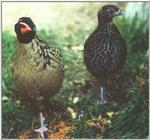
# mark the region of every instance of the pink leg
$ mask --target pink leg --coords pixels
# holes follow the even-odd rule
[[[45,139],[44,132],[46,132],[48,130],[45,125],[44,123],[45,119],[45,117],[44,117],[42,112],[39,113],[40,117],[41,127],[38,129],[34,130],[35,132],[39,132],[41,136],[42,139]]]

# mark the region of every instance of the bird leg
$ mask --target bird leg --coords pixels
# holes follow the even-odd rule
[[[100,99],[102,104],[106,104],[107,102],[106,98],[106,94],[103,86],[100,86],[100,95],[99,93]]]
[[[41,136],[42,139],[45,139],[44,132],[46,132],[48,130],[45,125],[44,123],[45,119],[45,117],[44,117],[42,112],[39,113],[40,117],[41,127],[38,129],[34,130],[35,132],[39,132]]]

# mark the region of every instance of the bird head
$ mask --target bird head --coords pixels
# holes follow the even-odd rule
[[[31,42],[34,37],[35,37],[36,33],[36,27],[32,20],[30,19],[32,18],[26,17],[21,17],[15,25],[15,30],[17,37],[18,41],[22,43],[27,43]]]
[[[102,20],[106,22],[111,22],[113,18],[113,17],[122,15],[121,11],[117,6],[113,5],[106,5],[104,6],[99,10],[98,15],[98,21],[102,21]]]

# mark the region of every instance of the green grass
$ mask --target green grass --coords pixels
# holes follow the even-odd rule
[[[129,138],[139,139],[140,138],[147,138],[148,134],[149,120],[148,121],[149,116],[148,113],[148,97],[143,95],[142,97],[141,94],[149,94],[147,93],[140,93],[139,91],[135,90],[133,90],[131,94],[130,92],[130,101],[123,105],[120,110],[114,118],[113,117],[112,123],[112,127],[110,128],[106,131],[106,135],[104,135],[104,139],[105,138],[122,139]]]
[[[96,89],[95,88],[96,83],[93,80],[83,64],[83,49],[84,41],[92,31],[94,23],[84,24],[84,22],[76,26],[71,25],[68,29],[60,30],[58,26],[49,28],[49,30],[41,30],[38,32],[39,36],[56,47],[61,51],[65,65],[65,75],[63,87],[57,95],[51,99],[51,104],[59,108],[63,114],[61,114],[61,118],[70,122],[74,127],[74,131],[67,134],[72,138],[146,138],[148,135],[148,66],[148,57],[147,53],[148,45],[148,25],[147,27],[148,18],[138,18],[142,12],[146,13],[142,15],[147,15],[147,10],[142,11],[139,7],[137,15],[129,18],[127,18],[125,13],[125,17],[114,20],[126,41],[128,48],[128,54],[126,63],[124,67],[118,75],[123,75],[125,79],[118,80],[114,87],[119,86],[118,94],[125,93],[126,97],[121,103],[117,101],[111,100],[109,105],[103,107],[98,101],[97,95],[95,96]],[[28,108],[26,107],[16,98],[9,66],[16,49],[16,37],[6,30],[2,34],[2,100],[2,134],[3,138],[18,138],[21,132],[31,130],[31,123],[34,122],[36,127],[39,125],[38,116],[33,116]],[[48,122],[54,119],[60,120],[53,112],[49,112]],[[92,122],[96,120],[98,122],[91,125],[87,125],[87,121]],[[110,112],[114,112],[112,116],[105,115]],[[95,14],[92,10],[93,14],[88,16],[91,17]],[[80,9],[79,12],[84,11],[84,9]],[[104,113],[101,117],[100,112]],[[87,86],[88,82],[91,86]],[[100,128],[98,124],[102,124]],[[135,26],[136,22],[139,24]],[[130,5],[126,8],[129,9]]]

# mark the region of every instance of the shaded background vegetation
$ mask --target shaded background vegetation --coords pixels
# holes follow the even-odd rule
[[[124,11],[124,15],[113,20],[127,43],[128,51],[127,61],[123,69],[110,79],[107,86],[111,94],[109,99],[110,104],[104,107],[99,103],[98,96],[98,88],[96,80],[88,73],[83,63],[83,46],[86,39],[95,28],[97,24],[97,11],[106,3],[98,2],[89,2],[79,3],[75,2],[59,3],[28,3],[20,2],[22,3],[3,2],[2,6],[3,10],[2,31],[2,134],[3,138],[36,138],[38,137],[33,131],[39,124],[38,116],[33,116],[27,106],[26,108],[16,97],[14,89],[9,66],[16,49],[16,38],[14,32],[14,25],[20,16],[30,16],[35,23],[38,29],[38,35],[45,40],[60,50],[63,56],[65,64],[65,76],[63,86],[60,92],[50,100],[51,108],[47,119],[48,127],[58,129],[55,134],[47,134],[49,138],[130,138],[147,138],[148,136],[149,117],[148,106],[149,101],[148,84],[148,55],[149,57],[148,44],[149,33],[148,22],[149,18],[148,11],[149,7],[148,3],[141,2],[113,3],[119,6]],[[99,113],[105,111],[105,116]]]

